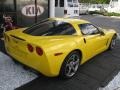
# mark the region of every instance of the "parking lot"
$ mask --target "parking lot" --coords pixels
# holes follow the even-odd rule
[[[42,76],[43,75],[38,76],[34,73],[27,70],[24,70],[22,66],[20,65],[15,64],[10,57],[5,54],[4,45],[4,44],[1,40],[0,43],[0,67],[1,65],[0,72],[0,90],[14,90],[12,89],[21,90],[98,90],[96,89],[105,90],[119,90],[120,84],[120,72],[119,74],[120,66],[120,54],[119,56],[120,50],[120,43],[119,39],[118,39],[116,47],[113,51],[106,51],[103,53],[98,55],[88,62],[81,66],[78,72],[72,79],[66,80],[61,80],[57,78],[49,78]],[[88,20],[97,25],[105,28],[109,28],[116,29],[117,32],[120,33],[120,19],[111,18],[100,16],[94,16],[87,15],[79,17]]]
[[[81,15],[80,18],[90,21],[96,25],[100,27],[110,29],[115,29],[119,34],[120,32],[120,18],[116,18],[108,17],[100,15],[93,15],[95,16],[89,15]]]

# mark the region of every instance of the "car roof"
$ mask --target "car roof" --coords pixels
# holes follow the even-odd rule
[[[62,21],[74,24],[78,24],[91,23],[85,20],[81,19],[68,18],[48,18],[51,20],[55,20]]]

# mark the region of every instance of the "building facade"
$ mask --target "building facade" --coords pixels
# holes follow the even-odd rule
[[[120,13],[120,0],[110,0],[109,7],[108,8],[108,12],[111,12]]]
[[[29,26],[33,24],[34,23],[49,17],[49,0],[0,0],[0,24],[2,24],[3,15],[8,15],[12,17],[14,22],[15,23],[19,26]]]

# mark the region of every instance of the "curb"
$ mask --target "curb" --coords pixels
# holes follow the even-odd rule
[[[109,18],[120,19],[120,16],[110,16],[98,15],[100,16]]]
[[[112,18],[120,19],[120,16],[109,16]]]

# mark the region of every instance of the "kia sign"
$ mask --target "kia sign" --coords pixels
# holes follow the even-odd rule
[[[40,21],[49,17],[49,0],[36,0],[37,1],[36,5],[35,2],[32,1],[36,1],[34,0],[21,0],[23,1],[19,0],[18,1],[17,3],[16,1],[16,8],[17,20],[17,24],[22,27],[23,26],[28,27],[35,23],[36,21]]]
[[[35,10],[35,5],[27,5],[23,7],[22,10],[22,14],[26,16],[32,17],[36,16],[36,10],[37,10],[37,16],[38,16],[44,13],[44,7],[43,7],[39,5],[37,5],[37,9],[36,8]]]

